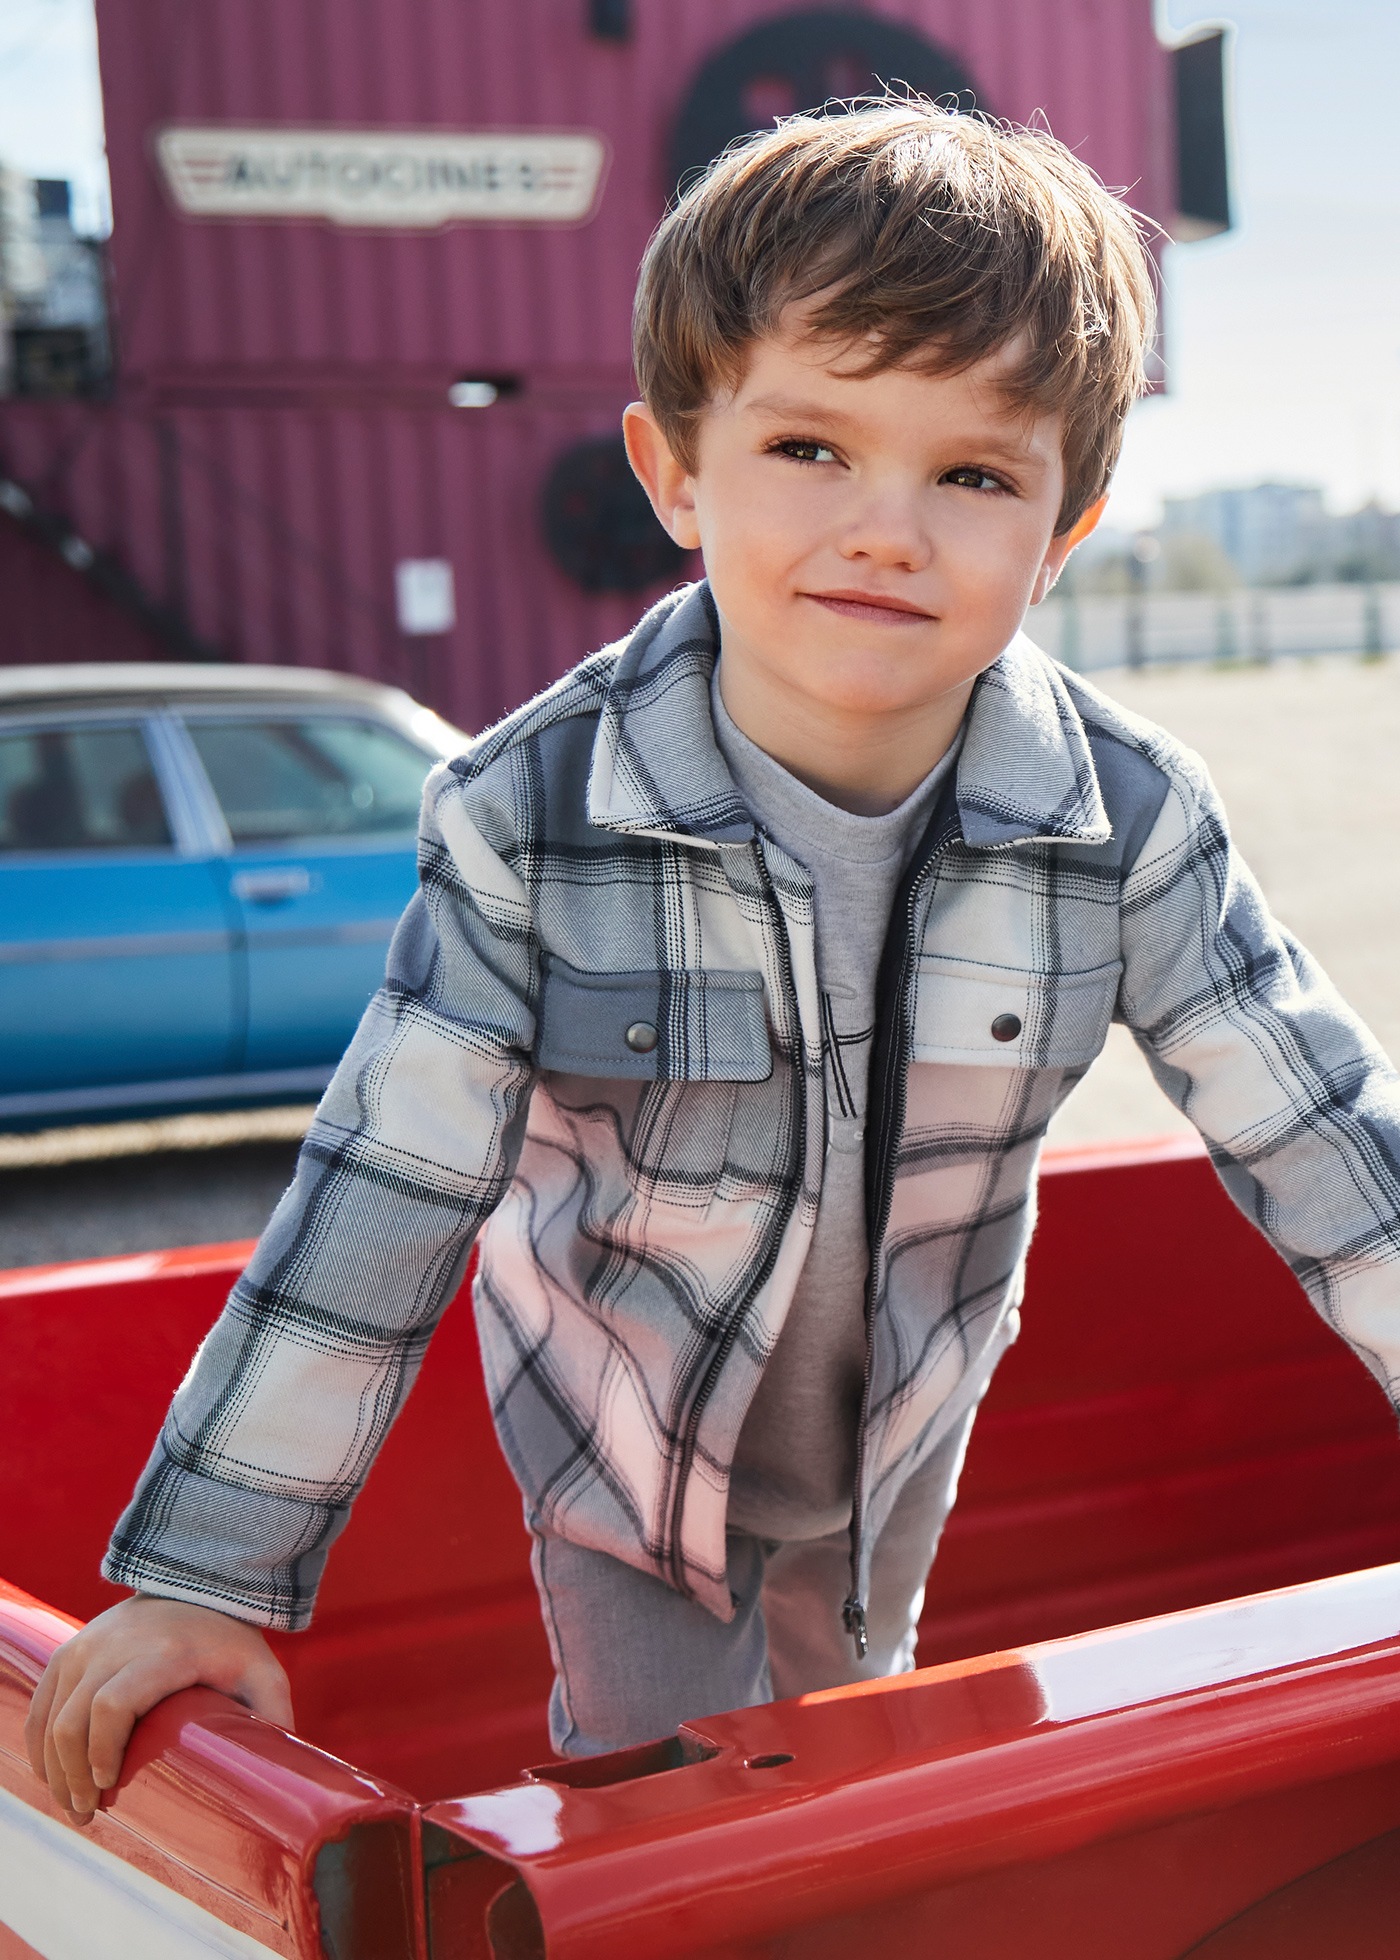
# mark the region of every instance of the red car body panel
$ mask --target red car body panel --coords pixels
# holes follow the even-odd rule
[[[519,1501],[490,1434],[469,1312],[452,1312],[331,1562],[316,1627],[277,1643],[292,1674],[301,1735],[291,1739],[206,1690],[174,1697],[141,1723],[121,1782],[82,1844],[111,1852],[274,1954],[358,1956],[846,1955],[854,1946],[950,1960],[1158,1960],[1394,1954],[1400,1902],[1400,1569],[1400,1451],[1385,1396],[1311,1310],[1284,1266],[1230,1205],[1194,1143],[1061,1154],[1047,1166],[1021,1337],[989,1392],[928,1598],[916,1675],[707,1719],[645,1749],[581,1764],[548,1764],[543,1718],[550,1669],[530,1583]],[[0,1570],[38,1599],[0,1595],[0,1785],[39,1815],[49,1811],[19,1743],[28,1688],[66,1629],[116,1596],[94,1576],[102,1545],[193,1347],[215,1314],[247,1248],[223,1246],[0,1276],[7,1370],[0,1388]],[[0,1960],[30,1951],[0,1876]]]

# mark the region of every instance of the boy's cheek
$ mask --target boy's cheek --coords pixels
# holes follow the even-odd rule
[[[1004,631],[1003,643],[1013,635],[1031,603],[1044,556],[1043,543],[1038,531],[1032,534],[1019,528],[1013,532],[982,540],[963,554],[960,562],[947,567],[954,605],[970,620],[974,618],[984,623],[988,632]]]
[[[756,513],[751,520],[708,529],[701,546],[704,563],[722,613],[730,608],[772,605],[789,594],[793,583],[793,551],[786,541],[761,528]]]

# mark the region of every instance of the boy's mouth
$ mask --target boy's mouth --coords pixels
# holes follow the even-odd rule
[[[888,624],[901,624],[916,620],[929,620],[935,616],[910,603],[893,597],[850,589],[828,592],[811,592],[803,595],[828,609],[850,618]]]

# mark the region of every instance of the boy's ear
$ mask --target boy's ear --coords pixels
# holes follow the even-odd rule
[[[1068,532],[1053,539],[1039,572],[1033,590],[1031,604],[1039,604],[1053,588],[1073,549],[1087,538],[1097,526],[1107,506],[1108,498],[1106,493],[1088,507]]]
[[[1097,527],[1106,509],[1109,495],[1105,493],[1085,510],[1068,534],[1068,548],[1072,549],[1089,537]]]
[[[656,516],[675,543],[685,550],[698,550],[700,539],[692,478],[674,455],[658,423],[645,402],[632,402],[623,413],[623,436],[630,464],[646,492]]]

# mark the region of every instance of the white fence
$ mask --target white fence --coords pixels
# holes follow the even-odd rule
[[[1381,584],[1339,584],[1247,589],[1223,595],[1173,592],[1082,596],[1062,591],[1030,614],[1026,630],[1046,651],[1076,670],[1089,672],[1112,667],[1198,661],[1237,662],[1316,654],[1378,655],[1400,650],[1400,582]]]

